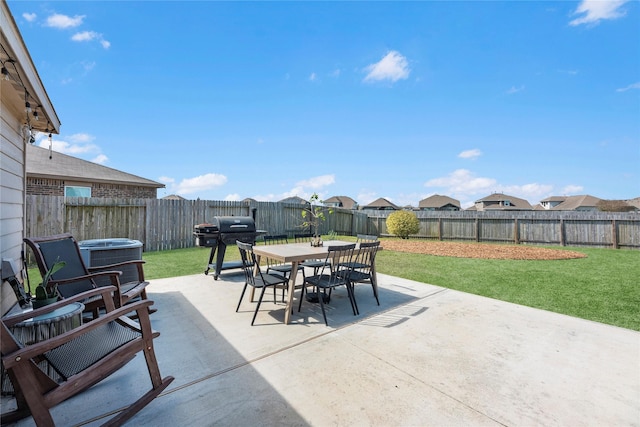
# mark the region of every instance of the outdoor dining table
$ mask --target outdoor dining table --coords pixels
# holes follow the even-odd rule
[[[264,245],[254,246],[253,249],[257,263],[263,257],[283,262],[292,264],[291,274],[289,278],[284,323],[289,324],[293,305],[295,285],[299,264],[305,260],[314,259],[325,259],[327,255],[327,248],[330,246],[337,246],[353,244],[353,242],[334,240],[323,242],[323,246],[317,247],[311,246],[309,242],[274,245]],[[371,270],[373,285],[377,293],[377,277],[374,263]],[[356,253],[360,246],[356,245]]]

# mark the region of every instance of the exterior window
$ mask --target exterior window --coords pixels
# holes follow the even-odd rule
[[[91,187],[71,186],[65,186],[65,196],[68,197],[91,197]]]

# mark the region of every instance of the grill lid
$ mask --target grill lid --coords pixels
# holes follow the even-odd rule
[[[212,224],[217,227],[220,233],[252,233],[256,232],[255,222],[252,217],[232,216],[218,216],[213,218]]]

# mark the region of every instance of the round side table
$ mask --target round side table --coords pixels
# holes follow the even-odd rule
[[[50,338],[61,334],[82,325],[82,314],[84,307],[83,303],[75,302],[55,310],[49,313],[31,318],[14,325],[11,330],[16,339],[25,345],[30,345]],[[3,367],[2,372],[2,395],[13,395],[13,386]],[[55,370],[51,368],[45,359],[37,365],[54,380],[58,380],[59,376]],[[31,307],[22,309],[18,307],[9,312],[6,317],[27,312],[32,311]]]

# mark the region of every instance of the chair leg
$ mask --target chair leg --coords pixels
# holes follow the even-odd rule
[[[380,305],[377,291],[375,286],[372,282],[372,287],[374,296],[377,302],[378,307]]]
[[[359,309],[358,309],[355,297],[355,287],[353,282],[348,282],[346,286],[347,286],[347,289],[350,301],[354,315],[359,315]]]
[[[266,286],[263,286],[262,289],[257,305],[251,324],[253,326],[262,301],[266,288]]]
[[[303,283],[301,291],[300,299],[299,304],[298,312],[302,311],[301,310],[301,307],[303,299],[304,299],[304,295],[306,287],[306,283]]]
[[[239,309],[244,295],[247,288],[247,284],[245,282],[245,284],[242,291],[239,302],[237,307],[236,311],[237,313]]]
[[[325,323],[326,326],[328,326],[328,324],[324,306],[324,301],[323,303],[324,298],[323,297],[320,293],[320,289],[318,288],[317,296],[318,294],[318,300],[319,300],[322,311],[323,316]]]

